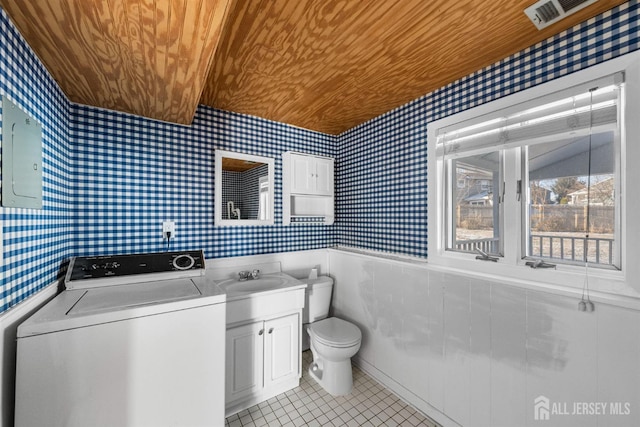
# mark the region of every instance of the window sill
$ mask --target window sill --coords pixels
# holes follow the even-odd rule
[[[525,265],[526,260],[513,260],[505,258],[501,258],[496,262],[477,260],[472,253],[448,253],[429,256],[429,266],[434,269],[449,271],[474,277],[481,277],[508,283],[512,283],[522,287],[581,297],[585,278],[585,268],[581,266],[558,264],[555,269],[534,269]],[[640,292],[632,287],[624,271],[588,267],[589,288],[592,299],[597,295],[600,300],[605,301],[622,299],[630,299],[635,307],[640,307]]]

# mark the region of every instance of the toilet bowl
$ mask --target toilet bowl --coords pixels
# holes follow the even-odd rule
[[[350,322],[334,317],[330,317],[310,324],[307,330],[310,338],[310,346],[313,356],[313,362],[309,368],[310,375],[330,394],[336,396],[342,396],[350,393],[353,385],[351,359],[359,350],[362,336],[359,328]]]

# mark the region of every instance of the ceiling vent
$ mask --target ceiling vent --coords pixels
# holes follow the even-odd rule
[[[539,30],[540,30],[594,3],[599,0],[542,0],[525,9],[525,13],[531,20]]]

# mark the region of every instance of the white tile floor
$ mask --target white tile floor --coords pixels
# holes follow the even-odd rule
[[[354,387],[350,396],[334,397],[325,392],[309,375],[307,369],[312,360],[311,351],[304,351],[302,364],[303,374],[300,385],[296,388],[227,418],[226,426],[239,427],[283,426],[287,427],[312,426],[322,427],[329,426],[369,427],[376,426],[415,426],[438,427],[436,423],[425,417],[356,367],[353,367]]]

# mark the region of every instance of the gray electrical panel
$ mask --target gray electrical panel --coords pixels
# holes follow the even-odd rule
[[[16,207],[42,209],[42,126],[32,117],[28,115],[6,97],[2,95],[2,205],[6,207]]]

